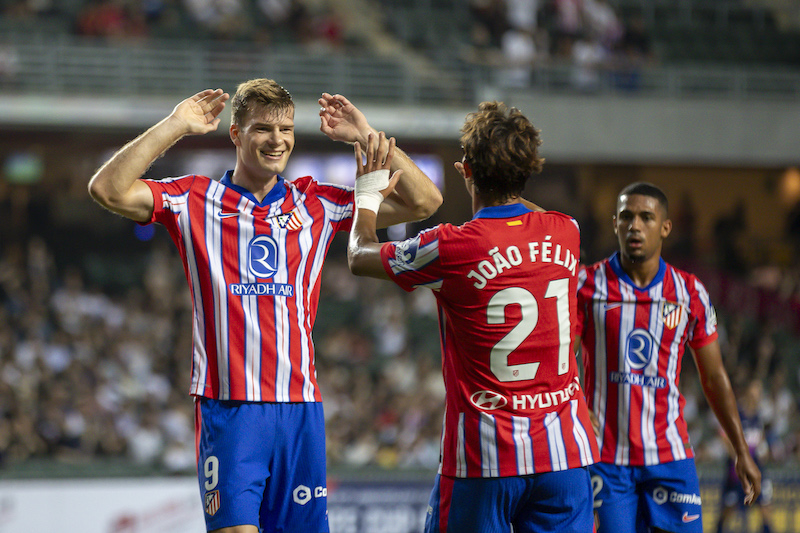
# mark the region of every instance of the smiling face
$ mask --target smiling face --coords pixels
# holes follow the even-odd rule
[[[231,138],[237,148],[237,173],[248,182],[265,183],[273,179],[285,169],[295,144],[294,129],[294,107],[280,110],[256,108],[245,116],[240,124],[232,124],[230,130]]]
[[[618,238],[620,250],[623,262],[629,264],[642,264],[659,260],[663,241],[670,233],[672,225],[671,221],[667,218],[666,210],[656,198],[640,194],[620,195],[618,200],[616,214],[613,219],[614,223],[614,230]]]

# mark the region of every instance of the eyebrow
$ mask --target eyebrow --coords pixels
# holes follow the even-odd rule
[[[268,126],[285,127],[294,128],[295,126],[293,122],[289,123],[283,122],[269,122],[257,121],[250,124],[255,127]]]

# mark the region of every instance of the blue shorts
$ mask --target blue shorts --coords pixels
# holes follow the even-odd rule
[[[569,470],[516,477],[494,478],[459,478],[437,475],[430,501],[424,529],[425,533],[462,533],[509,532],[512,524],[514,533],[535,533],[558,532],[592,533],[594,524],[590,478],[587,468],[577,468]]]
[[[650,466],[622,466],[600,463],[590,466],[594,496],[594,504],[598,519],[598,533],[647,533],[652,526],[671,532],[702,533],[702,520],[699,482],[693,458]]]
[[[207,530],[248,524],[273,532],[328,533],[324,421],[322,403],[259,403],[211,400],[207,398],[196,398],[196,433],[198,457],[198,477]]]

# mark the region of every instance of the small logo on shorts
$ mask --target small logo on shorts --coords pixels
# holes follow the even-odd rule
[[[212,516],[219,510],[220,504],[220,496],[218,490],[214,490],[205,494],[205,511],[208,515]]]
[[[294,489],[293,494],[293,500],[300,505],[304,505],[310,501],[311,497],[311,491],[306,485],[300,485]]]
[[[698,519],[701,516],[698,514],[689,515],[688,512],[684,512],[683,516],[682,517],[682,521],[685,523],[691,522]]]
[[[298,485],[293,492],[293,498],[294,502],[300,505],[304,505],[312,499],[312,490],[308,487],[304,485]],[[327,498],[327,488],[323,486],[317,486],[313,491],[313,498]]]
[[[653,493],[653,499],[657,505],[661,505],[666,502],[668,498],[668,494],[667,490],[662,487],[657,487]]]

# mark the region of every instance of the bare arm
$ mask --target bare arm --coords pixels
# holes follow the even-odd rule
[[[741,482],[745,492],[745,503],[751,505],[761,492],[761,473],[750,454],[749,449],[744,436],[735,398],[728,375],[723,364],[719,344],[716,340],[694,351],[694,355],[704,393],[710,405],[732,446],[734,451],[736,472]]]
[[[395,189],[382,204],[377,219],[378,227],[385,227],[399,223],[425,219],[431,216],[441,204],[443,199],[440,191],[431,181],[403,151],[395,147],[391,167],[392,172],[403,170],[402,176]],[[376,138],[378,133],[369,125],[364,114],[342,95],[332,95],[324,93],[319,100],[321,124],[320,130],[333,140],[351,143],[359,142],[362,147],[367,147],[370,132]]]
[[[377,214],[369,209],[357,208],[350,234],[347,248],[348,264],[352,273],[361,276],[367,276],[382,279],[390,279],[383,267],[381,256],[381,247],[376,234]],[[395,153],[395,141],[393,137],[388,143],[383,143],[374,135],[368,136],[366,163],[364,163],[360,144],[357,140],[354,145],[357,167],[357,181],[363,175],[376,170],[386,170],[391,168],[392,158]],[[403,170],[394,172],[389,182],[389,186],[381,192],[385,199],[389,196],[396,185]]]
[[[94,175],[89,182],[89,193],[95,201],[111,211],[136,221],[143,222],[150,220],[154,206],[152,194],[146,184],[140,180],[152,163],[168,149],[185,135],[203,134],[216,130],[220,121],[219,116],[229,96],[220,89],[214,90],[209,89],[198,93],[178,104],[171,114],[116,152]]]

